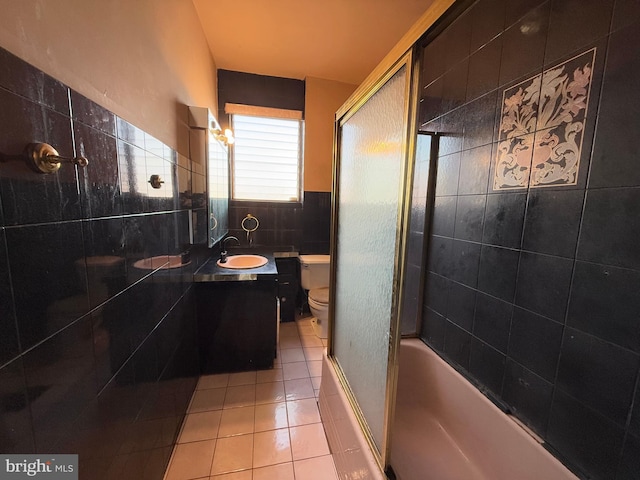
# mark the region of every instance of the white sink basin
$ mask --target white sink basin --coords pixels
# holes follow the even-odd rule
[[[223,268],[234,269],[248,269],[260,267],[264,265],[268,262],[268,259],[262,256],[258,255],[252,255],[249,254],[245,255],[236,255],[227,257],[227,261],[223,263],[219,260],[217,261],[217,265]]]

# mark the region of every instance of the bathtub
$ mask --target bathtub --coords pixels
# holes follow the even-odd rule
[[[325,354],[323,358],[321,383],[318,402],[323,424],[336,469],[340,480],[382,480],[386,478],[379,467],[375,458],[371,451],[331,362]]]
[[[501,411],[460,374],[417,338],[401,340],[397,397],[391,447],[391,464],[399,480],[577,480],[576,476],[540,445],[537,440],[508,415]]]

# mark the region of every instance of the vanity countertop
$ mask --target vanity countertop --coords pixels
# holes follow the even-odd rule
[[[267,253],[251,251],[251,254],[258,254],[267,258],[268,262],[264,265],[256,268],[238,269],[231,269],[218,266],[217,263],[218,257],[211,257],[195,272],[193,277],[194,281],[202,283],[207,282],[234,281],[250,281],[257,280],[259,277],[278,274],[274,253]],[[230,257],[235,253],[244,253],[239,251],[237,252],[230,252]]]

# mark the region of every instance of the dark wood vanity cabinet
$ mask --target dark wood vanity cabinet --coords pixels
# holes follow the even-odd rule
[[[275,258],[277,266],[278,274],[278,296],[280,303],[280,316],[282,322],[290,322],[295,321],[295,316],[297,304],[297,299],[299,288],[299,262],[297,257]]]
[[[203,374],[245,371],[272,368],[276,354],[277,342],[277,281],[275,275],[259,276],[257,280],[208,282],[196,284],[198,331],[201,370]]]

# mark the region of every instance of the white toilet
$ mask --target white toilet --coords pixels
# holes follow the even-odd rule
[[[318,337],[325,339],[328,337],[328,317],[329,297],[330,259],[330,255],[300,255],[299,259],[301,266],[301,285],[303,289],[308,290],[308,303],[313,316],[312,323],[315,332]]]

